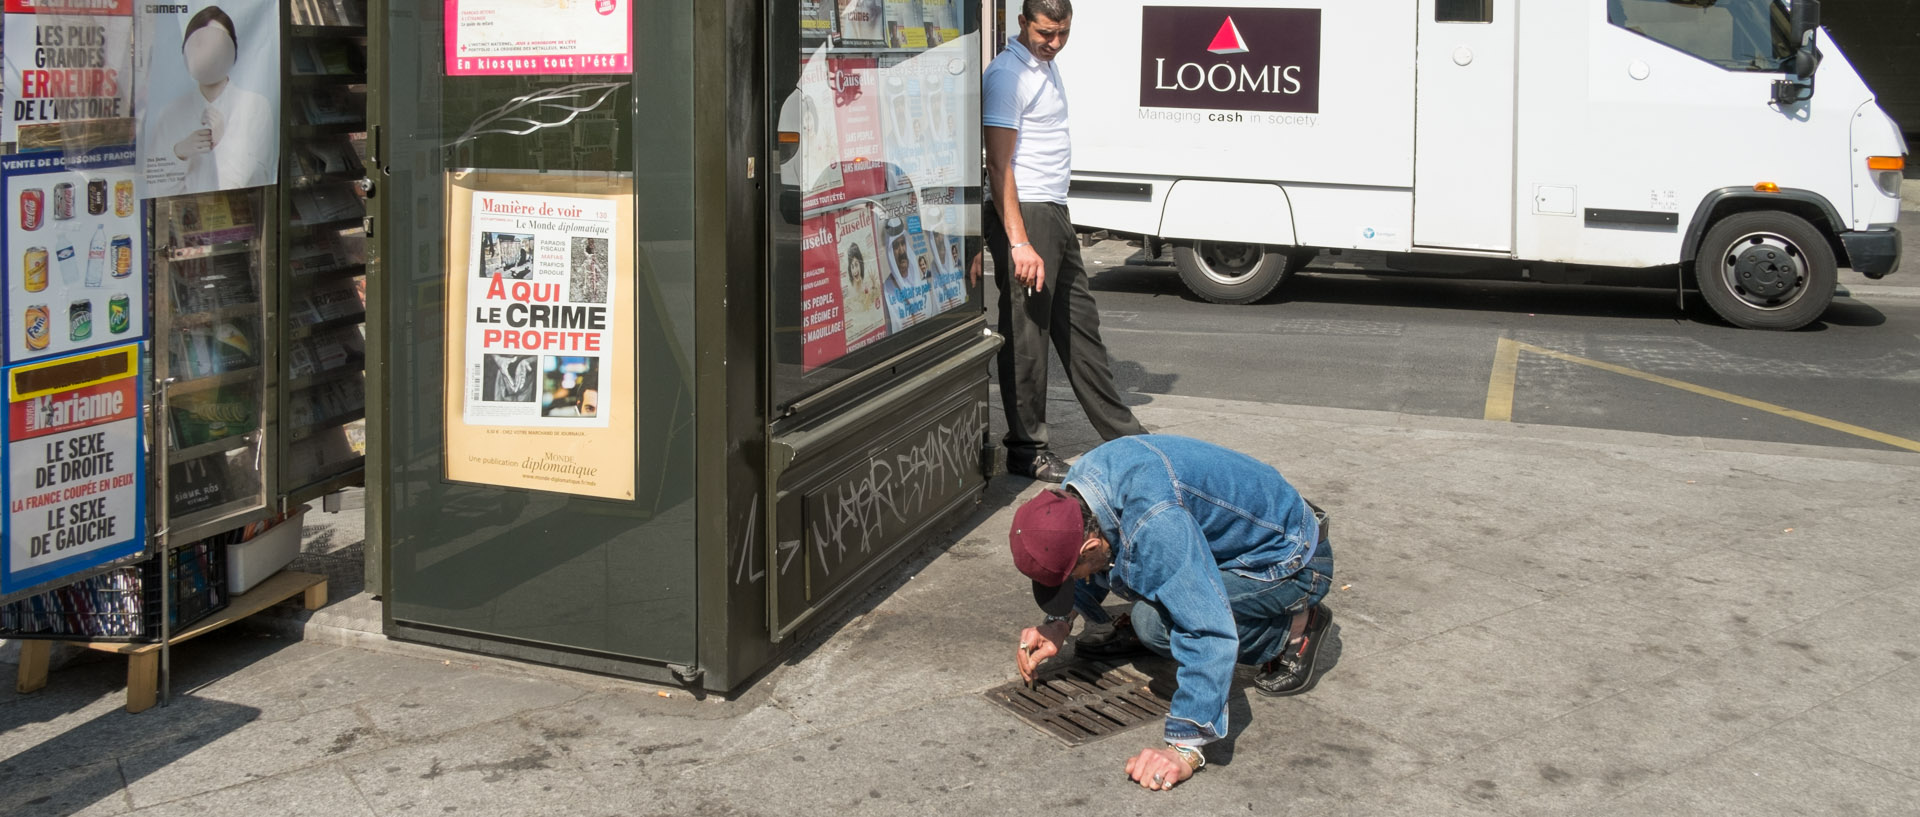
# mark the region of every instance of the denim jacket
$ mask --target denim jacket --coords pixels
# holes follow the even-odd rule
[[[1115,553],[1111,569],[1076,588],[1076,608],[1096,622],[1107,618],[1098,603],[1108,589],[1127,600],[1154,602],[1168,613],[1173,657],[1179,664],[1178,685],[1165,726],[1166,739],[1177,744],[1202,745],[1224,736],[1228,730],[1227,697],[1238,654],[1238,633],[1218,571],[1228,569],[1252,579],[1274,581],[1290,577],[1312,558],[1319,526],[1306,502],[1276,469],[1249,456],[1206,442],[1170,434],[1122,437],[1093,449],[1072,466],[1064,482],[1086,500]]]

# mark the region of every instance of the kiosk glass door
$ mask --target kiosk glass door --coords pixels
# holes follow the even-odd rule
[[[770,219],[774,255],[770,268],[774,415],[784,415],[799,402],[980,316],[981,289],[966,282],[968,236],[976,235],[980,177],[978,8],[963,0],[920,0],[908,4],[869,0],[790,0],[775,4],[769,60],[773,78],[779,190]]]
[[[382,278],[374,283],[379,388],[386,408],[372,444],[382,455],[375,520],[386,528],[388,630],[400,637],[458,646],[486,640],[489,651],[615,671],[606,661],[690,662],[695,648],[692,422],[692,7],[683,3],[528,3],[509,0],[394,1],[375,30],[375,67],[386,96],[371,136]]]

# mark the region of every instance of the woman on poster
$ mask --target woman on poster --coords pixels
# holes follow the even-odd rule
[[[219,6],[208,6],[193,16],[185,26],[181,48],[186,70],[196,84],[162,108],[149,132],[158,146],[148,150],[148,180],[164,179],[157,192],[168,195],[260,186],[273,182],[273,164],[277,151],[274,111],[263,96],[233,85],[231,76],[239,51],[236,25]]]

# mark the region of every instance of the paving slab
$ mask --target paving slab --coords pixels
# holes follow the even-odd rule
[[[1123,759],[1158,739],[1155,724],[1071,750],[1016,720],[980,694],[1013,679],[1013,637],[1038,618],[1005,549],[1011,510],[1041,486],[1006,475],[991,481],[974,516],[910,556],[752,687],[726,698],[388,641],[377,632],[379,602],[362,593],[312,615],[285,612],[267,629],[210,635],[176,652],[175,702],[132,716],[122,711],[124,663],[86,659],[56,670],[48,688],[31,696],[0,691],[0,814],[375,814],[755,815],[1034,814],[1037,804],[1068,814],[1488,815],[1901,813],[1920,795],[1920,728],[1909,704],[1920,687],[1920,571],[1908,542],[1920,523],[1920,456],[1136,394],[1146,425],[1227,443],[1274,464],[1336,516],[1335,620],[1312,692],[1283,700],[1249,694],[1244,671],[1229,702],[1231,737],[1210,749],[1213,765],[1173,794],[1150,794],[1120,779]],[[1062,453],[1075,456],[1099,442],[1064,390],[1051,399]],[[318,525],[327,535],[309,556],[348,570],[359,555],[351,526]],[[1173,666],[1156,658],[1131,665],[1165,685]]]

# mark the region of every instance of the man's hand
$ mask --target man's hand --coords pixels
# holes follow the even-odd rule
[[[1136,756],[1127,761],[1126,770],[1130,778],[1149,790],[1162,791],[1169,789],[1191,777],[1195,770],[1177,751],[1169,746],[1162,746],[1144,749]]]
[[[1018,283],[1031,288],[1036,292],[1044,290],[1045,265],[1040,255],[1030,246],[1015,247],[1011,252],[1011,259],[1014,267],[1013,276]]]
[[[188,160],[195,156],[205,154],[211,151],[215,145],[211,129],[201,128],[190,132],[186,138],[176,143],[174,147],[174,155],[181,160]]]
[[[1032,682],[1041,663],[1058,654],[1071,626],[1071,621],[1061,621],[1053,624],[1027,628],[1022,631],[1016,655],[1016,662],[1023,681]]]
[[[227,124],[224,113],[210,105],[203,111],[202,124],[206,125],[210,136],[211,146],[217,147],[223,139]]]
[[[972,256],[968,263],[967,272],[967,285],[971,287],[978,284],[982,273],[982,253],[976,251]]]

